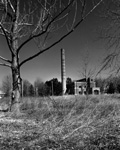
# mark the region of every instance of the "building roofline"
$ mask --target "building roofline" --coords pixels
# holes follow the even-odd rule
[[[86,78],[82,78],[84,79],[74,80],[74,82],[86,82],[87,81]]]

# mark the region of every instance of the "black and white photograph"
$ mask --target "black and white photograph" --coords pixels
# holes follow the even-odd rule
[[[120,150],[120,63],[120,0],[0,0],[0,150]]]

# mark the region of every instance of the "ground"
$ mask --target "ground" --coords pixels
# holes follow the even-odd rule
[[[0,150],[105,150],[115,150],[120,149],[120,95],[100,95],[98,96],[75,96],[55,97],[33,98],[23,98],[21,104],[21,113],[22,115],[18,117],[11,113],[11,114],[0,112]],[[7,97],[1,100],[3,106],[3,101],[6,105],[9,100]]]

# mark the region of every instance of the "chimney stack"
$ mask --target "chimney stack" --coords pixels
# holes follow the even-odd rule
[[[66,78],[65,65],[65,50],[63,49],[61,49],[61,75],[62,89],[62,95],[65,95],[66,91]]]

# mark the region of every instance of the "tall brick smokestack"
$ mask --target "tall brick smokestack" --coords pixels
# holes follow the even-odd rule
[[[66,78],[65,65],[65,50],[63,49],[61,49],[61,75],[62,89],[62,95],[65,95],[66,91]]]

